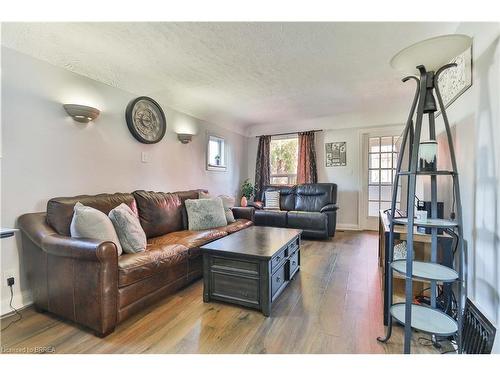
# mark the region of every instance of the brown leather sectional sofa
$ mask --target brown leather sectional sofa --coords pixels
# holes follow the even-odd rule
[[[199,190],[170,193],[140,191],[129,193],[101,194],[93,196],[85,195],[66,198],[54,198],[47,203],[47,213],[32,213],[21,216],[18,221],[23,234],[23,254],[24,264],[32,291],[35,308],[39,311],[47,311],[90,328],[99,336],[105,336],[112,332],[117,324],[157,300],[172,293],[202,276],[202,258],[198,247],[252,225],[253,208],[233,208],[237,221],[226,226],[204,231],[189,231],[184,203],[185,199],[199,199]],[[138,216],[148,239],[147,249],[143,253],[118,255],[114,242],[102,242],[95,239],[70,238],[70,226],[74,206],[78,201],[108,214],[110,210],[122,203],[126,203]]]

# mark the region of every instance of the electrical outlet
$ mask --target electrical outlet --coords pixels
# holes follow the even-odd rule
[[[9,270],[4,271],[3,275],[3,279],[6,284],[3,284],[9,286],[10,286],[14,284],[15,280],[15,272],[13,269],[9,269]]]
[[[149,163],[149,153],[147,152],[141,152],[141,162],[144,163]]]

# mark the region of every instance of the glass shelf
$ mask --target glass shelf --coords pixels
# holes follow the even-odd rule
[[[431,262],[413,261],[413,273],[412,277],[415,278],[424,280],[446,282],[452,282],[457,280],[459,276],[457,272],[453,269],[440,264]],[[400,260],[392,261],[391,267],[398,273],[406,275],[406,260],[402,259]]]
[[[458,226],[458,223],[455,221],[444,219],[418,219],[414,218],[414,225],[425,227],[446,228],[453,228]],[[408,225],[408,218],[394,218],[393,223],[397,224],[401,224]]]
[[[420,305],[412,304],[411,309],[411,327],[420,331],[431,334],[435,334],[439,336],[450,336],[457,332],[458,328],[458,325],[456,321],[441,311]],[[392,316],[399,322],[404,325],[405,323],[405,303],[397,303],[392,305],[390,311]]]

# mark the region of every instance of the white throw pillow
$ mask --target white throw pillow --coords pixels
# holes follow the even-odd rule
[[[87,238],[114,242],[118,250],[118,256],[122,254],[122,247],[119,240],[113,225],[111,221],[107,215],[100,211],[91,207],[85,206],[79,202],[77,202],[74,207],[74,212],[70,227],[71,237],[80,238]]]
[[[233,197],[225,195],[220,195],[217,197],[221,198],[223,205],[226,217],[227,223],[232,223],[236,221],[234,217],[234,215],[232,209],[235,205],[235,203],[236,199]],[[211,195],[202,191],[201,190],[199,197],[201,199],[211,199],[212,197]]]
[[[265,205],[264,209],[275,210],[280,210],[280,192],[278,191],[266,191],[265,194]]]
[[[110,211],[108,215],[114,227],[121,245],[125,253],[136,253],[145,251],[147,244],[147,239],[144,231],[137,216],[127,204],[123,203]]]

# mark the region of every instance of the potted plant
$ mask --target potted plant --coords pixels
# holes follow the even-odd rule
[[[220,155],[217,155],[213,158],[215,158],[216,165],[220,165],[221,158]]]
[[[249,179],[246,179],[241,186],[241,192],[242,196],[241,200],[241,204],[242,208],[247,206],[248,200],[252,198],[254,193],[254,186],[250,183]]]

